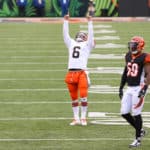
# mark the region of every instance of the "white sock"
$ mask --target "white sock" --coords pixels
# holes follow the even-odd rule
[[[86,119],[87,111],[88,106],[87,101],[87,97],[83,97],[82,99],[81,97],[81,119]]]
[[[79,106],[75,106],[77,107],[72,107],[74,116],[74,119],[79,120]]]
[[[81,106],[81,119],[86,119],[87,112],[87,108],[89,107],[86,106]]]

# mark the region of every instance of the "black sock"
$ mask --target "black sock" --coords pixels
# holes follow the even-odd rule
[[[133,116],[132,117],[130,113],[126,114],[122,114],[122,117],[126,119],[128,123],[134,127],[136,130],[135,118]]]
[[[142,118],[142,116],[140,115],[136,115],[138,116],[134,116],[135,120],[136,130],[136,138],[140,137],[141,135],[142,123],[143,123]]]

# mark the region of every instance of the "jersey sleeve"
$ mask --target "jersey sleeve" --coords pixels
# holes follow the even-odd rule
[[[67,47],[69,47],[70,43],[71,43],[71,39],[69,33],[69,24],[67,20],[64,20],[63,27],[63,35],[64,41]]]
[[[150,63],[150,54],[147,54],[144,61],[144,64]]]
[[[90,48],[91,49],[95,47],[94,35],[93,28],[93,23],[94,22],[90,21],[88,23],[88,44]]]

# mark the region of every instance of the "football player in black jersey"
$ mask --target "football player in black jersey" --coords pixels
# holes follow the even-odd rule
[[[141,145],[141,139],[145,134],[145,132],[142,126],[143,123],[142,120],[141,112],[143,107],[144,102],[144,98],[147,90],[150,83],[150,54],[143,52],[145,44],[145,42],[143,38],[139,36],[134,36],[128,44],[129,51],[127,53],[125,57],[125,63],[126,63],[121,79],[119,91],[119,96],[121,100],[121,114],[124,119],[132,126],[135,128],[135,140],[128,146],[131,147],[137,147]],[[125,93],[123,95],[123,89],[125,85],[126,83],[127,85],[127,89]]]

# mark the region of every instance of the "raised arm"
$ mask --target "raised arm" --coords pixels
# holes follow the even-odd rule
[[[65,44],[69,47],[70,43],[71,43],[71,39],[69,33],[69,15],[65,15],[64,17],[63,30],[63,36]]]
[[[88,24],[88,43],[91,48],[91,49],[95,47],[94,34],[93,28],[93,24],[92,17],[91,16],[87,16]]]

